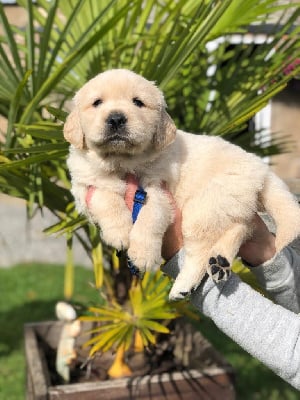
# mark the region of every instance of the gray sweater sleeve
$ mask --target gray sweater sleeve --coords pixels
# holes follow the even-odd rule
[[[251,272],[255,275],[260,285],[269,295],[274,301],[276,303],[281,305],[287,309],[296,313],[300,313],[300,256],[291,247],[287,247],[273,259],[257,267],[250,268]]]
[[[208,277],[191,296],[191,301],[199,311],[210,317],[219,328],[252,355],[257,358],[285,380],[298,389],[300,389],[300,316],[274,303],[257,292],[248,285],[240,280],[237,275],[232,274],[226,282],[215,283]],[[300,268],[300,257],[288,248],[266,265],[257,268],[255,273],[262,284],[272,295],[277,301],[293,310],[298,310],[299,305],[293,306],[294,299],[298,299],[294,274],[290,271],[294,267],[298,272]],[[181,251],[163,267],[164,272],[175,278],[184,257],[183,251]],[[290,295],[292,300],[288,300]]]

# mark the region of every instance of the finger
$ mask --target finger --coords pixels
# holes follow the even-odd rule
[[[138,181],[135,175],[131,174],[127,174],[126,177],[126,190],[124,198],[125,200],[126,205],[132,212],[134,197],[135,193],[139,185]]]
[[[90,207],[90,205],[92,197],[96,189],[95,186],[88,186],[87,192],[86,193],[86,197],[85,199],[86,205],[89,209]]]

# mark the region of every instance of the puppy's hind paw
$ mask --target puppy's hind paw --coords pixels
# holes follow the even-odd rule
[[[191,294],[193,287],[190,286],[190,284],[185,282],[181,280],[176,279],[173,285],[169,294],[169,299],[172,300],[179,300],[183,299]]]
[[[173,301],[177,300],[181,300],[188,296],[191,292],[189,291],[183,291],[179,292],[172,290],[171,290],[169,295],[169,299],[172,301],[173,299]]]
[[[204,276],[206,271],[205,267],[197,269],[193,268],[192,271],[186,264],[180,272],[174,282],[169,294],[169,300],[179,300],[184,298],[188,296],[194,292],[199,286]]]
[[[223,280],[226,281],[230,275],[231,271],[230,269],[230,265],[227,259],[221,255],[217,255],[217,257],[211,257],[209,260],[209,266],[207,270],[208,273],[215,282],[218,282]]]

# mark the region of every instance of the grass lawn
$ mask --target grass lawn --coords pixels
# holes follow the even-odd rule
[[[0,269],[0,292],[1,296],[0,309],[0,400],[23,400],[25,396],[25,367],[23,349],[23,324],[29,322],[55,319],[54,311],[55,303],[63,297],[63,288],[64,270],[61,266],[31,264],[29,265],[21,265],[8,269]],[[202,332],[231,363],[237,372],[237,377],[236,381],[239,400],[295,400],[300,398],[300,393],[284,382],[255,359],[250,356],[215,327],[213,323],[206,318],[202,318],[200,328]],[[75,275],[75,290],[74,301],[86,304],[91,301],[96,301],[96,294],[89,284],[93,279],[92,271],[77,267]]]

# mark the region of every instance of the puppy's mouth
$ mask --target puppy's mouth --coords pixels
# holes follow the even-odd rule
[[[103,138],[99,140],[94,142],[94,144],[97,148],[105,150],[112,150],[131,148],[135,146],[135,143],[128,137],[128,133],[123,132],[121,133],[117,132],[113,132],[109,131],[111,132],[106,132]]]
[[[130,142],[127,137],[121,135],[115,134],[116,135],[111,135],[103,140],[103,144],[114,143],[119,142],[130,143]]]

